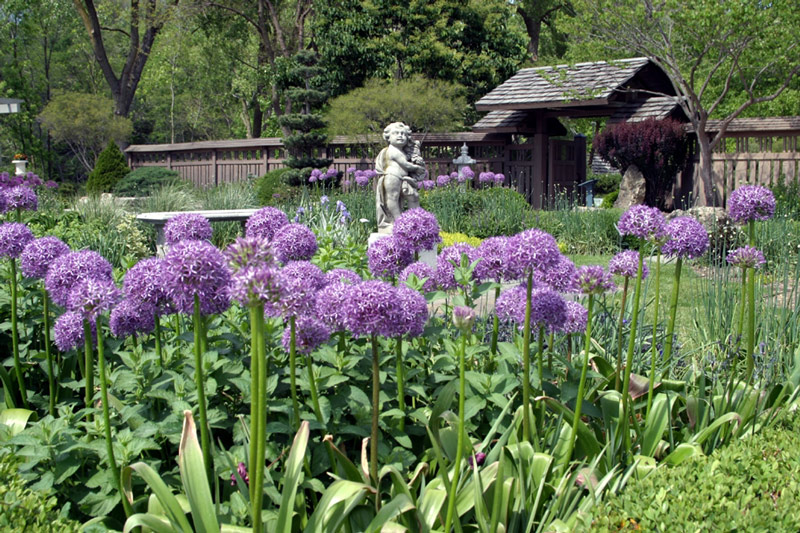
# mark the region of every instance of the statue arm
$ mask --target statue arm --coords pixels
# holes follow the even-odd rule
[[[401,168],[407,172],[412,172],[417,171],[422,169],[422,167],[409,161],[405,154],[400,150],[395,148],[395,149],[390,150],[390,158],[401,167]]]

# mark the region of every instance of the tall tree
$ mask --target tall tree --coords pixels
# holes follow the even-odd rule
[[[573,17],[574,11],[570,0],[520,0],[514,3],[517,13],[523,21],[528,37],[527,49],[531,61],[535,63],[539,60],[542,37],[544,28],[549,29],[553,41],[556,46],[563,46],[567,36],[556,28],[557,14],[562,13]]]
[[[695,184],[694,199],[709,205],[719,205],[721,199],[715,183],[711,157],[712,151],[722,140],[731,121],[754,106],[776,100],[790,86],[800,70],[800,35],[796,29],[800,24],[800,13],[794,0],[776,0],[769,2],[754,2],[750,0],[695,0],[690,11],[683,0],[574,0],[581,19],[575,25],[588,29],[588,36],[611,56],[630,55],[646,56],[662,67],[671,80],[679,103],[695,130],[699,148],[701,179]],[[721,119],[720,128],[712,134],[706,131],[710,119]]]
[[[102,24],[94,0],[73,0],[74,6],[82,21],[89,36],[95,57],[109,86],[115,106],[115,114],[127,117],[130,112],[136,90],[156,37],[167,19],[169,9],[159,8],[157,0],[131,0],[127,10],[127,29],[109,26]],[[119,75],[114,71],[107,44],[108,36],[112,33],[118,33],[127,37],[127,49],[124,63]],[[171,0],[168,6],[176,6],[179,0]]]

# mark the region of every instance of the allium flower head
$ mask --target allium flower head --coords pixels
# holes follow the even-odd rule
[[[406,267],[399,275],[399,281],[405,283],[409,278],[412,275],[416,276],[419,280],[423,281],[422,291],[426,293],[437,290],[436,277],[436,273],[432,267],[425,263],[420,261],[417,261]]]
[[[2,192],[6,202],[5,207],[6,211],[18,210],[26,210],[35,211],[38,207],[38,198],[35,192],[29,187],[25,185],[18,185]]]
[[[495,236],[483,240],[477,249],[477,256],[482,260],[476,265],[474,273],[476,278],[482,281],[500,281],[507,278],[507,272],[506,249],[509,241],[509,237],[503,236]]]
[[[88,250],[74,252],[70,252],[56,258],[52,263],[45,277],[45,286],[53,302],[62,307],[67,307],[70,292],[74,284],[80,280],[90,278],[112,281],[112,265],[96,251]]]
[[[604,270],[601,266],[594,265],[578,267],[576,278],[576,282],[581,293],[587,295],[598,295],[608,291],[616,290],[613,282],[612,275]]]
[[[573,262],[567,257],[562,255],[556,264],[544,270],[536,270],[533,277],[542,284],[558,292],[565,293],[573,293],[578,292],[577,279],[576,281],[577,269]]]
[[[235,271],[245,267],[254,267],[273,263],[273,258],[272,249],[269,242],[266,238],[254,236],[249,237],[239,237],[225,249],[225,255],[232,269]]]
[[[455,277],[455,273],[456,265],[461,265],[463,256],[466,255],[468,262],[471,263],[478,259],[477,249],[465,243],[456,243],[443,249],[437,258],[436,281],[437,286],[443,290],[448,290],[456,287],[457,283]]]
[[[424,297],[418,292],[404,285],[399,285],[396,290],[399,309],[396,334],[411,337],[417,337],[422,335],[426,323],[429,317],[428,305]]]
[[[274,236],[272,242],[274,255],[281,262],[285,264],[291,261],[303,261],[310,260],[317,251],[317,244],[315,235],[307,226],[294,223],[283,226],[278,234]]]
[[[497,173],[499,174],[495,174],[494,178],[495,184],[500,185],[502,185],[505,181],[505,175],[501,173]]]
[[[275,265],[266,263],[243,267],[232,274],[229,291],[231,298],[246,307],[262,304],[270,305],[279,300],[281,295],[278,278],[279,269]]]
[[[34,236],[30,229],[25,224],[13,222],[0,223],[0,257],[11,259],[15,259],[20,256],[27,244],[34,240]]]
[[[122,296],[121,292],[111,280],[100,278],[86,278],[76,282],[71,289],[69,295],[67,305],[68,310],[80,313],[83,317],[94,320],[98,315],[115,306]]]
[[[334,331],[341,331],[346,329],[345,320],[345,305],[349,298],[350,288],[355,285],[339,281],[334,281],[327,284],[315,294],[315,306],[314,310],[317,317],[325,323],[330,328]]]
[[[297,317],[295,325],[295,346],[297,353],[304,354],[310,353],[329,339],[332,331],[321,321],[307,316]],[[282,343],[285,350],[289,352],[291,339],[291,327],[287,326],[282,336]]]
[[[528,229],[510,238],[507,245],[506,252],[509,276],[515,279],[524,279],[528,271],[535,270],[544,270],[555,266],[560,259],[561,255],[555,239],[550,234],[538,229]]]
[[[26,277],[40,279],[44,278],[51,263],[58,257],[70,252],[69,246],[56,237],[51,236],[47,236],[30,241],[25,247],[20,255],[20,267],[22,272]]]
[[[553,330],[561,330],[567,318],[566,302],[558,293],[549,288],[533,286],[532,290],[530,323],[532,329],[544,326]],[[495,304],[496,312],[499,318],[514,320],[522,330],[525,320],[527,291],[525,285],[519,285],[502,293]]]
[[[459,174],[459,182],[463,182],[473,179],[475,175],[474,171],[468,166],[462,168]]]
[[[400,215],[394,223],[393,228],[393,233],[394,237],[408,244],[414,252],[433,249],[437,244],[441,242],[440,231],[435,215],[421,208],[413,208]]]
[[[377,278],[381,278],[388,279],[396,277],[402,270],[414,261],[414,255],[413,250],[408,242],[403,241],[392,235],[380,238],[370,244],[367,252],[368,264],[371,274]]]
[[[354,173],[356,185],[360,187],[365,187],[369,185],[370,181],[370,177],[366,172],[362,171],[357,171]]]
[[[665,237],[666,220],[660,210],[655,207],[649,207],[645,205],[634,205],[622,214],[617,226],[621,235],[631,235],[638,238],[652,241],[659,240]]]
[[[356,273],[348,269],[342,268],[336,268],[325,273],[324,285],[336,282],[340,282],[353,285],[362,281],[361,277]]]
[[[728,199],[728,206],[729,216],[736,222],[744,223],[757,220],[761,221],[770,219],[774,215],[776,203],[773,193],[768,189],[764,187],[755,185],[743,185],[733,191]]]
[[[164,234],[166,243],[171,246],[183,240],[199,240],[210,241],[212,234],[212,229],[209,220],[201,215],[194,213],[182,213],[168,220],[164,227]]]
[[[168,277],[166,264],[163,259],[154,257],[142,259],[126,272],[123,281],[123,291],[127,299],[140,302],[146,302],[155,305],[160,315],[167,310],[170,302],[167,287],[167,281]]]
[[[609,261],[608,270],[613,274],[635,279],[638,270],[639,252],[634,250],[627,250],[614,255]],[[642,279],[648,278],[649,270],[647,264],[643,263]]]
[[[754,247],[746,246],[731,250],[727,255],[726,260],[729,264],[743,268],[759,268],[766,263],[765,257],[761,251]]]
[[[453,323],[456,328],[463,331],[471,331],[476,319],[476,313],[471,307],[463,306],[458,306],[453,309]]]
[[[390,283],[377,280],[368,280],[352,286],[350,290],[350,295],[345,305],[345,324],[347,329],[357,336],[367,336],[373,334],[386,337],[394,337],[399,334],[398,323],[400,316],[400,304],[396,289]]]
[[[78,312],[67,311],[60,316],[55,322],[53,327],[54,339],[56,346],[62,353],[84,344],[84,317]],[[96,342],[96,324],[91,320],[92,336],[92,342]]]
[[[582,333],[586,330],[588,319],[588,310],[578,302],[570,301],[566,301],[566,310],[567,314],[563,329],[563,332],[567,334],[575,334]]]
[[[307,261],[295,261],[289,263],[277,272],[276,283],[279,292],[277,300],[271,305],[265,305],[265,312],[270,316],[296,316],[311,315],[314,307],[316,294],[325,284],[325,275],[317,266]]]
[[[662,248],[662,252],[668,256],[675,256],[683,258],[692,259],[702,256],[709,246],[709,239],[708,234],[703,225],[692,217],[677,217],[669,222],[666,228],[668,239]]]
[[[255,212],[247,221],[245,227],[245,237],[259,237],[268,240],[272,240],[277,231],[284,226],[288,225],[289,221],[287,215],[279,209],[272,207],[265,207]]]
[[[118,338],[123,338],[140,333],[141,334],[147,334],[151,332],[155,329],[155,321],[156,307],[147,302],[141,302],[125,299],[118,303],[111,312],[109,320],[109,326],[112,334]]]
[[[436,179],[436,183],[438,187],[443,187],[447,186],[450,182],[451,178],[449,175],[445,174],[441,175],[439,175]]]
[[[425,190],[431,190],[435,188],[436,186],[436,182],[432,180],[428,179],[429,180],[424,180],[420,182],[420,186]]]
[[[195,240],[183,240],[169,248],[164,258],[167,275],[167,293],[178,311],[185,314],[194,314],[194,296],[198,297],[201,314],[206,315],[221,313],[230,306],[230,298],[228,290],[231,274],[224,256],[219,250],[207,241]]]

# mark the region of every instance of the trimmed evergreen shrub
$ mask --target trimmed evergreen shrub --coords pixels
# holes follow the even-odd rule
[[[282,176],[290,169],[286,168],[280,168],[268,172],[255,181],[255,191],[258,202],[261,206],[275,205],[281,203],[285,200],[283,192],[285,187],[282,181]],[[278,197],[275,196],[277,193]]]
[[[603,208],[613,208],[614,204],[617,199],[619,195],[619,190],[616,190],[606,194],[603,198],[601,206]]]
[[[116,196],[122,196],[137,197],[150,196],[154,191],[163,186],[169,184],[179,183],[181,179],[178,172],[161,167],[142,167],[132,171],[113,186],[113,191]]]
[[[108,145],[100,154],[94,169],[89,175],[86,185],[86,189],[89,194],[99,194],[105,192],[111,192],[115,185],[127,175],[131,171],[128,167],[124,156],[118,147],[113,141],[109,141]]]

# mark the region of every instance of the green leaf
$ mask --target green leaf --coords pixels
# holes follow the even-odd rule
[[[641,446],[641,455],[649,457],[653,457],[660,441],[669,424],[669,417],[673,400],[668,392],[667,394],[657,394],[653,402],[652,409],[646,420]]]
[[[383,506],[375,517],[366,528],[365,533],[378,533],[386,530],[385,527],[390,521],[402,514],[411,510],[415,509],[413,502],[408,497],[405,493],[400,493],[387,504]],[[398,529],[394,528],[392,531]]]
[[[150,514],[134,514],[127,519],[124,525],[123,533],[127,533],[138,527],[146,528],[157,533],[173,533],[174,530],[168,521]]]
[[[741,423],[741,416],[735,412],[729,412],[716,419],[716,420],[703,430],[695,435],[690,439],[690,443],[695,443],[701,445],[720,427],[725,424],[732,422],[737,424]]]
[[[704,455],[701,447],[696,444],[685,443],[681,443],[668,455],[664,458],[663,463],[673,466],[679,465],[692,457],[698,457]]]
[[[33,416],[33,420],[37,420],[34,411],[20,408],[13,408],[11,409],[6,409],[0,413],[0,423],[9,427],[12,436],[18,434],[23,431],[29,419]],[[6,389],[6,394],[8,394],[8,389]]]
[[[305,533],[322,533],[326,531],[338,531],[335,525],[348,517],[341,512],[345,508],[344,503],[355,500],[360,502],[372,488],[364,484],[345,480],[337,480],[326,489],[307,525],[304,530]],[[330,525],[335,527],[325,527]]]
[[[192,512],[193,522],[198,533],[219,533],[219,524],[215,512],[215,508],[208,483],[202,450],[197,439],[196,429],[191,411],[186,410],[184,414],[183,432],[179,446],[179,452],[178,461],[181,478]]]
[[[292,519],[294,512],[294,505],[295,497],[302,475],[302,466],[309,437],[309,426],[308,421],[303,421],[294,439],[292,447],[285,467],[284,486],[282,494],[281,503],[276,525],[275,533],[291,533]]]

